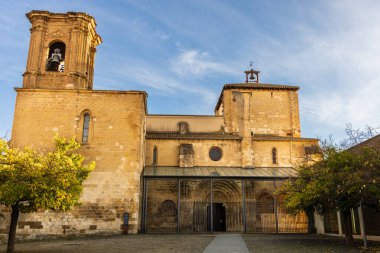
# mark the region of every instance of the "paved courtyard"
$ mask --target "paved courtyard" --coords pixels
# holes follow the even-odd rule
[[[312,253],[316,252],[331,253],[343,253],[366,252],[380,253],[380,244],[372,244],[371,250],[363,251],[361,241],[356,241],[354,245],[350,247],[345,246],[342,238],[314,235],[280,234],[281,235],[272,234],[202,234],[198,235],[194,234],[144,234],[142,235],[136,235],[101,237],[91,237],[25,242],[17,243],[16,248],[16,252],[30,253],[66,253],[71,252],[96,253],[111,252],[109,253],[130,252],[134,253],[145,252],[170,253],[170,252],[197,253],[226,253],[238,252],[245,253]],[[0,252],[5,252],[6,246],[4,243],[0,245]]]

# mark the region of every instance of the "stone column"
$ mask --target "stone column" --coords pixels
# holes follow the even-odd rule
[[[28,88],[34,88],[36,84],[37,80],[37,76],[41,71],[41,67],[44,67],[45,62],[42,62],[44,59],[42,52],[44,36],[44,34],[46,31],[46,17],[39,17],[32,20],[32,27],[30,30],[31,34],[26,70],[24,74],[23,87]]]

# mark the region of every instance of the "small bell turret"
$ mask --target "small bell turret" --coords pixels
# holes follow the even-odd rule
[[[250,64],[251,69],[246,71],[245,70],[246,78],[245,82],[248,83],[256,82],[257,84],[259,81],[259,73],[261,72],[253,70],[252,65],[253,65],[253,61],[251,61]]]

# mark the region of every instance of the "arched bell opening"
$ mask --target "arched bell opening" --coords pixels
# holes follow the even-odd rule
[[[47,61],[46,68],[47,71],[58,72],[63,72],[64,70],[64,62],[65,58],[66,46],[64,42],[59,41],[52,43],[49,47],[48,57]]]

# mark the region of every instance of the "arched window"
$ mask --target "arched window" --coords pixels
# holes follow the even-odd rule
[[[171,200],[166,200],[162,202],[160,207],[159,210],[159,214],[167,216],[175,216],[177,213],[176,204]]]
[[[154,146],[153,151],[153,160],[152,164],[155,165],[157,165],[158,157],[158,150],[157,146]]]
[[[64,70],[65,50],[67,48],[63,42],[54,42],[56,43],[52,43],[49,47],[48,60],[47,58],[46,71],[63,72]]]
[[[89,113],[85,113],[83,117],[83,126],[82,137],[82,141],[83,143],[87,143],[88,141],[89,133],[90,119],[90,115]]]
[[[189,123],[187,122],[182,121],[177,123],[178,125],[180,134],[187,134],[189,131]]]
[[[272,162],[273,164],[277,164],[278,160],[277,162],[277,149],[274,147],[272,150]]]
[[[256,206],[258,213],[274,213],[274,198],[268,193],[262,193],[257,199]]]

